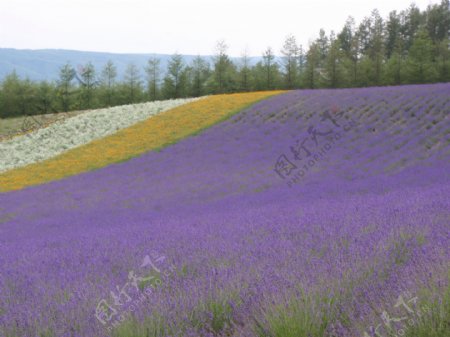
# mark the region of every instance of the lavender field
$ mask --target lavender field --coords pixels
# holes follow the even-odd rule
[[[273,337],[360,336],[450,336],[450,84],[436,84],[358,89],[291,91],[259,102],[219,124],[170,146],[115,165],[62,180],[0,195],[0,336],[104,337],[197,336]]]

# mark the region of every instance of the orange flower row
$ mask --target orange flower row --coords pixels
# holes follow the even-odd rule
[[[282,91],[244,93],[210,96],[200,100],[186,104],[157,115],[144,121],[122,130],[110,136],[92,142],[64,153],[51,159],[6,172],[0,175],[0,192],[4,192],[21,189],[30,186],[44,183],[75,175],[129,159],[149,151],[156,150],[171,144],[225,119],[260,100],[282,93]]]

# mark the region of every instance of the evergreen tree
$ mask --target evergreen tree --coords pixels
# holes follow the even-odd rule
[[[438,80],[442,82],[450,82],[450,49],[449,42],[448,38],[437,43],[435,48],[436,52],[436,58],[438,74]]]
[[[275,56],[271,47],[268,47],[264,53],[263,54],[264,69],[266,74],[266,82],[265,89],[268,90],[272,90],[274,87],[274,81],[275,73],[277,69],[277,65],[275,62]]]
[[[405,49],[408,50],[410,49],[413,43],[415,37],[420,28],[423,24],[425,18],[420,11],[420,10],[415,4],[411,4],[409,8],[401,13],[402,19],[402,24],[401,31],[403,36],[405,40]]]
[[[159,95],[160,68],[160,59],[156,58],[150,58],[148,61],[145,71],[147,75],[147,82],[148,96],[150,100],[150,101],[154,101],[158,99]]]
[[[214,58],[213,85],[213,89],[215,93],[221,93],[232,92],[236,90],[236,66],[232,62],[227,54],[228,47],[224,40],[219,40],[216,46],[216,52]]]
[[[389,17],[386,23],[386,27],[385,28],[386,32],[385,41],[385,55],[388,60],[395,52],[399,52],[398,48],[399,42],[401,38],[401,24],[400,17],[395,10],[389,13]]]
[[[329,40],[325,33],[324,29],[320,29],[319,33],[319,37],[316,41],[317,46],[319,53],[319,65],[321,68],[324,64],[329,50]]]
[[[191,96],[196,97],[202,96],[206,94],[206,83],[210,75],[210,70],[208,62],[201,57],[202,56],[197,56],[193,61],[191,66],[192,70],[191,91],[190,89]]]
[[[75,77],[76,73],[74,69],[70,64],[65,64],[60,70],[58,83],[58,96],[60,101],[61,107],[64,112],[68,112],[72,107],[73,84],[73,81]]]
[[[2,114],[1,118],[14,117],[20,115],[20,99],[21,101],[20,92],[20,87],[21,85],[19,77],[14,69],[12,73],[6,76],[2,83],[2,102],[1,108]]]
[[[380,85],[382,76],[384,59],[384,25],[383,20],[377,10],[373,10],[370,20],[371,21],[370,28],[370,41],[368,51],[370,59],[373,65],[373,71],[371,75],[370,82],[375,85]]]
[[[345,54],[346,56],[350,57],[352,47],[352,43],[354,35],[354,31],[355,21],[353,17],[348,17],[344,26],[340,33],[337,36],[338,42],[339,40],[340,47]]]
[[[311,44],[307,54],[306,75],[306,84],[309,88],[313,89],[317,87],[318,83],[317,76],[317,68],[319,67],[320,61],[320,50],[318,45],[315,42]]]
[[[298,52],[298,48],[297,44],[296,39],[293,35],[288,35],[285,40],[281,52],[283,56],[283,64],[285,79],[285,85],[287,89],[292,89],[296,87],[297,83],[297,72]]]
[[[142,94],[142,85],[141,76],[138,67],[134,63],[130,63],[127,67],[125,72],[124,79],[125,99],[126,103],[130,104],[139,102],[141,98]]]
[[[57,112],[54,105],[55,97],[55,87],[51,84],[46,81],[42,81],[37,86],[37,94],[36,92],[37,98],[37,111],[41,114],[45,114],[53,112]]]
[[[81,89],[80,92],[80,108],[85,109],[90,109],[93,104],[94,93],[95,87],[98,83],[95,78],[96,75],[95,68],[91,62],[89,62],[84,66],[80,66],[77,73],[75,73],[75,77],[76,77],[79,83]]]
[[[303,46],[303,45],[300,44],[298,48],[298,87],[302,87],[303,83],[304,72],[306,61],[305,49],[304,51]],[[278,65],[277,63],[277,67],[278,69]]]
[[[435,81],[437,78],[437,72],[433,60],[433,53],[434,49],[433,44],[426,30],[422,29],[417,34],[410,49],[407,67],[407,75],[410,83],[426,83]]]
[[[117,69],[113,62],[110,59],[105,65],[102,71],[101,78],[102,87],[104,91],[103,105],[110,107],[113,103],[113,99],[115,87],[115,83],[117,76]]]
[[[343,70],[346,75],[343,81],[347,86],[357,86],[358,82],[358,68],[360,57],[360,41],[359,34],[355,28],[355,21],[353,17],[349,17],[346,22],[344,27],[337,37],[342,53],[341,60]]]
[[[187,75],[185,71],[185,67],[182,56],[178,54],[174,54],[171,58],[168,65],[168,70],[167,74],[164,79],[164,92],[166,98],[179,98],[185,96],[187,79]]]
[[[253,80],[253,89],[257,91],[267,90],[267,76],[265,67],[262,61],[258,61],[256,65],[251,68],[251,76]]]
[[[247,48],[242,54],[241,59],[239,72],[240,82],[240,91],[241,91],[245,92],[250,91],[251,87],[250,78],[250,65],[248,53],[248,52]]]
[[[450,29],[450,0],[442,0],[440,4],[429,5],[425,13],[426,19],[426,27],[428,35],[434,44],[438,44],[445,39],[448,38],[448,33]]]
[[[398,39],[395,48],[394,46],[393,52],[390,57],[387,61],[384,73],[384,83],[390,85],[398,85],[402,84],[404,76],[404,67],[405,59],[402,46],[401,45],[402,42]]]
[[[340,48],[340,43],[339,39],[336,39],[333,31],[330,35],[330,45],[328,53],[326,56],[325,67],[326,72],[327,76],[326,81],[328,87],[335,88],[340,87],[343,81],[342,75],[343,77],[343,71],[342,67],[341,62],[343,56],[343,52]]]

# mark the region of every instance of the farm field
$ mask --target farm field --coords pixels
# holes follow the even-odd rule
[[[2,157],[0,164],[0,172],[6,171],[49,159],[90,142],[108,136],[148,118],[189,102],[193,102],[199,99],[178,99],[174,100],[159,101],[92,110],[64,115],[57,114],[53,120],[45,115],[41,116],[28,116],[22,120],[22,125],[17,131],[23,133],[10,138],[0,144],[0,150]],[[21,120],[17,118],[13,120]]]
[[[153,336],[317,337],[386,336],[449,336],[450,320],[450,83],[356,89],[302,90],[211,96],[184,104],[53,157],[2,172],[0,182],[0,336],[142,337]]]

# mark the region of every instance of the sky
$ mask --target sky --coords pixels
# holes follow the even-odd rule
[[[216,42],[223,39],[228,46],[228,55],[233,56],[241,56],[246,50],[249,55],[258,56],[269,46],[278,54],[287,35],[293,34],[299,43],[305,46],[317,37],[321,27],[328,33],[333,29],[336,33],[342,28],[348,16],[353,16],[358,23],[376,7],[384,18],[393,10],[399,11],[407,8],[412,2],[411,0],[259,0],[57,0],[0,0],[0,48],[33,49],[65,49],[121,53],[147,53],[205,55],[214,54]],[[440,3],[438,0],[416,0],[414,3],[423,11],[429,4]]]

